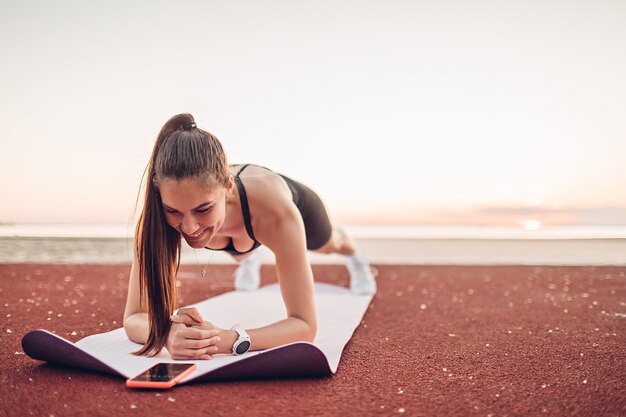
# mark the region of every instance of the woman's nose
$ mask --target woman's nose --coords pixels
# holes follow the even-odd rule
[[[194,216],[186,216],[182,219],[181,226],[181,231],[186,234],[190,235],[194,234],[197,230],[198,225]]]

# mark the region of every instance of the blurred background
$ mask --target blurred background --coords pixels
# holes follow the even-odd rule
[[[412,239],[537,238],[626,238],[626,49],[626,3],[618,0],[590,1],[270,1],[266,2],[170,1],[0,1],[0,195],[0,237],[125,237],[132,235],[133,212],[141,177],[160,126],[175,113],[187,112],[222,141],[231,161],[262,164],[310,185],[323,197],[335,221],[362,238]],[[3,251],[7,257],[12,244],[6,243]]]

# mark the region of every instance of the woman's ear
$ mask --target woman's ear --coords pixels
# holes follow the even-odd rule
[[[233,175],[230,175],[230,176],[225,188],[226,188],[227,193],[229,193],[233,191],[234,187],[234,179]]]

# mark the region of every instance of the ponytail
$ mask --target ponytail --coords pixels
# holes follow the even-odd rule
[[[186,178],[196,178],[208,187],[219,185],[225,186],[230,176],[225,153],[218,139],[210,133],[198,128],[191,114],[180,114],[167,121],[159,133],[148,164],[142,178],[145,189],[144,203],[135,232],[134,255],[138,258],[140,293],[140,305],[147,301],[149,332],[147,343],[135,355],[156,355],[166,344],[171,326],[170,317],[177,305],[176,276],[180,265],[181,247],[181,237],[179,232],[167,224],[158,185],[168,179],[180,180]]]

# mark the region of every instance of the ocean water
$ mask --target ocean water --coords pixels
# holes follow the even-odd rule
[[[365,252],[372,263],[387,264],[538,265],[626,265],[626,226],[564,226],[534,230],[512,227],[476,226],[401,226],[349,225],[345,228]],[[133,226],[120,224],[17,224],[13,225],[0,225],[0,263],[131,263]],[[197,265],[235,263],[226,253],[206,250],[193,250],[183,243],[182,263]],[[310,254],[311,263],[344,263],[345,259],[341,256]],[[264,263],[273,263],[273,255],[267,250],[263,250]]]
[[[569,225],[540,228],[536,230],[513,226],[443,225],[344,225],[343,228],[353,237],[363,239],[533,239],[601,239],[626,238],[626,225]],[[132,238],[134,234],[134,224],[34,224],[0,224],[0,237],[73,238]]]

